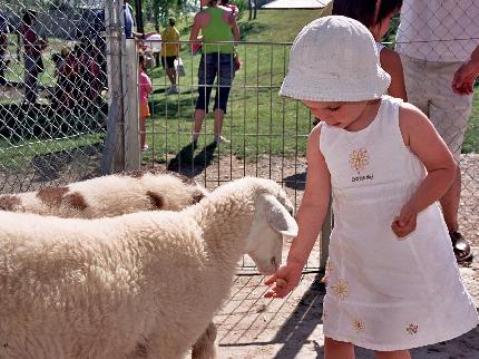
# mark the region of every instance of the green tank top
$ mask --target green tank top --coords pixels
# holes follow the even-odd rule
[[[204,11],[210,15],[210,20],[207,26],[202,29],[203,41],[204,41],[203,48],[203,52],[206,54],[219,52],[225,54],[233,54],[234,50],[234,46],[233,43],[229,44],[208,44],[208,42],[223,41],[233,41],[233,36],[231,28],[223,19],[224,10],[216,7],[207,7]]]

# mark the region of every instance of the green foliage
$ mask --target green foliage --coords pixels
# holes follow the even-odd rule
[[[164,26],[166,24],[168,17],[173,15],[176,16],[186,12],[188,0],[145,0],[142,2],[143,14],[146,21],[154,22],[156,28],[160,25],[160,24]]]

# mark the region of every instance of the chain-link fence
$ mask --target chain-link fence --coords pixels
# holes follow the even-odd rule
[[[156,166],[194,178],[211,190],[224,183],[246,176],[254,176],[268,178],[282,184],[297,208],[303,196],[307,169],[305,155],[307,137],[315,123],[308,110],[298,102],[284,99],[277,95],[287,69],[290,43],[252,42],[242,42],[237,45],[235,57],[221,57],[217,54],[210,56],[209,60],[203,59],[201,54],[191,55],[189,41],[179,42],[182,48],[181,59],[185,73],[178,77],[176,87],[172,84],[161,64],[155,64],[154,54],[146,54],[151,60],[147,72],[152,80],[154,89],[149,98],[150,116],[146,121],[146,148],[142,154],[142,165],[147,166]],[[326,254],[327,241],[320,241],[309,261],[306,271],[317,271],[324,263],[319,256]],[[195,143],[192,137],[195,119],[198,115],[198,109],[208,112],[198,133],[198,138]],[[216,107],[226,109],[220,138],[215,125]],[[224,64],[217,69],[218,81],[214,82],[204,74],[212,71],[211,62]],[[254,264],[245,257],[241,270],[248,272],[254,268]],[[211,100],[208,107],[199,96],[201,91],[211,93]],[[148,41],[149,48],[159,48],[154,41]],[[222,96],[228,96],[228,101],[223,101]],[[230,93],[224,92],[225,88],[231,89]]]
[[[111,15],[121,12],[121,5],[116,1],[42,1],[38,0],[22,1],[10,1],[0,0],[0,180],[2,192],[14,192],[28,190],[46,183],[65,183],[100,174],[100,163],[105,154],[111,163],[114,156],[105,151],[108,118],[112,116],[110,107],[126,94],[116,92],[118,88],[112,89],[108,73],[118,76],[124,75],[121,63],[123,45],[120,37],[122,26],[120,17]],[[113,121],[109,129],[114,132],[119,121]],[[106,172],[111,168],[111,164],[105,164]]]

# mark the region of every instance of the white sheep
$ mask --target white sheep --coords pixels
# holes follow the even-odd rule
[[[189,205],[199,202],[207,193],[206,189],[191,181],[185,177],[170,173],[143,171],[136,171],[132,172],[100,177],[81,182],[73,183],[63,187],[45,187],[37,191],[16,194],[0,195],[0,210],[3,210],[51,215],[67,218],[92,218],[109,217],[141,211],[162,209],[179,211]],[[209,328],[193,347],[192,359],[212,359],[216,357],[214,340],[216,331],[212,322]]]
[[[191,181],[185,177],[163,172],[135,171],[130,173],[116,174],[70,184],[64,187],[46,187],[34,192],[5,195],[0,195],[0,209],[19,212],[35,213],[45,215],[53,215],[68,218],[76,217],[81,218],[94,218],[107,217],[147,210],[180,210],[202,199],[207,193],[206,189]],[[192,359],[216,359],[215,337],[216,332],[213,322],[209,328],[192,348]]]
[[[246,178],[222,186],[197,204],[180,212],[160,211],[142,212],[115,217],[90,220],[47,217],[22,213],[0,212],[0,354],[0,358],[45,359],[57,358],[72,359],[115,359],[148,357],[167,359],[182,358],[185,353],[207,328],[215,313],[229,295],[238,261],[247,252],[252,258],[262,273],[273,273],[281,261],[282,235],[296,236],[297,225],[284,206],[291,208],[281,187],[272,181],[252,178]]]
[[[51,215],[69,218],[73,217],[86,218],[110,217],[132,212],[161,209],[177,211],[197,202],[207,193],[205,189],[194,183],[187,183],[185,178],[163,173],[157,174],[149,172],[130,175],[113,175],[95,178],[90,180],[74,183],[64,187],[47,187],[34,192],[29,192],[17,194],[0,196],[0,209],[9,211],[35,213],[45,215]]]

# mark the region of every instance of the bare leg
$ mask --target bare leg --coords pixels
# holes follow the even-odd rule
[[[194,113],[194,120],[193,137],[193,141],[197,140],[201,131],[202,124],[204,119],[206,115],[205,111],[200,109],[196,109]]]
[[[443,215],[449,231],[457,231],[459,226],[458,225],[458,213],[460,200],[461,188],[461,175],[459,167],[458,169],[457,176],[447,193],[440,199]]]
[[[196,342],[193,347],[192,354],[192,359],[216,359],[216,350],[215,341],[217,333],[214,323],[210,323],[206,330]]]
[[[146,144],[146,125],[145,127],[146,122],[146,118],[140,118],[139,123],[140,142],[140,149],[144,149]]]
[[[215,138],[221,136],[223,123],[224,117],[224,111],[220,109],[216,109],[215,112],[214,132]]]
[[[350,343],[337,341],[326,337],[325,340],[324,350],[325,352],[324,359],[355,359],[354,346]]]
[[[412,358],[409,351],[407,350],[402,350],[402,351],[382,352],[375,352],[376,356],[377,359],[410,359]]]
[[[176,72],[175,68],[170,68],[166,70],[166,72],[171,84],[174,86],[176,86]]]

